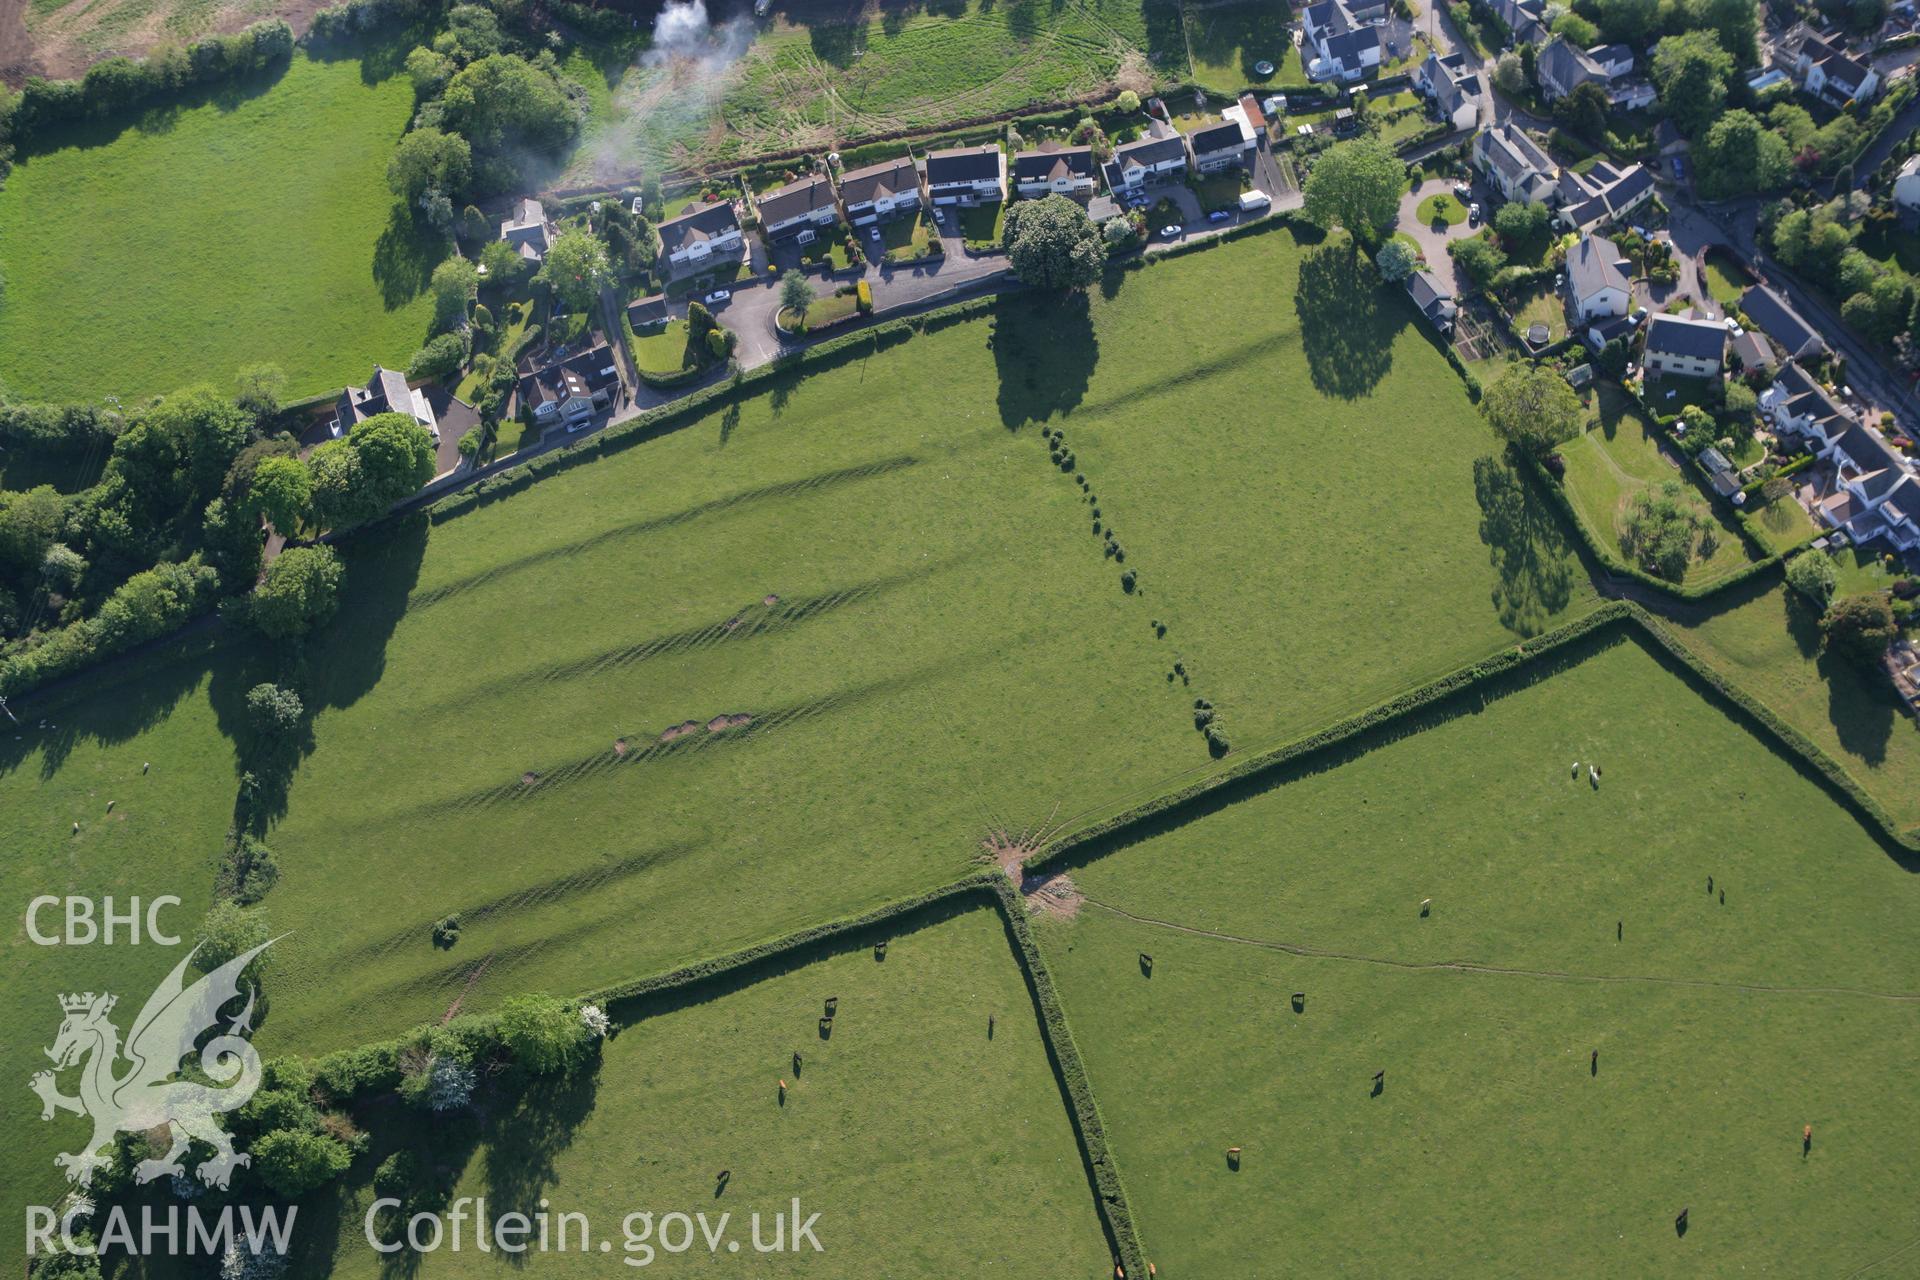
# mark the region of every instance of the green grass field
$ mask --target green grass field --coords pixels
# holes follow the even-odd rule
[[[1450,226],[1457,225],[1466,219],[1468,212],[1466,206],[1449,192],[1441,191],[1422,199],[1416,211],[1419,222],[1425,225],[1440,223]]]
[[[130,400],[205,381],[225,390],[243,365],[277,363],[287,375],[289,397],[318,393],[367,376],[374,362],[402,366],[424,338],[432,314],[426,281],[443,250],[424,240],[384,188],[387,159],[412,110],[412,91],[404,75],[367,84],[357,60],[322,62],[297,55],[284,76],[142,115],[130,127],[79,126],[18,161],[0,192],[0,381],[19,398],[92,401],[112,393]]]
[[[1192,53],[1193,82],[1214,92],[1234,93],[1282,82],[1285,65],[1290,60],[1298,68],[1298,52],[1291,46],[1287,6],[1255,0],[1231,0],[1227,3],[1185,6],[1184,11],[1186,38]],[[1264,59],[1277,69],[1267,77],[1259,76],[1255,66]]]
[[[711,1260],[697,1230],[693,1254],[651,1256],[665,1270],[708,1262],[712,1270],[745,1265],[764,1275],[952,1275],[977,1271],[1036,1280],[1105,1274],[1109,1257],[1084,1170],[1029,996],[997,913],[983,907],[890,937],[885,961],[876,963],[869,939],[851,939],[827,953],[750,979],[695,989],[661,1007],[614,1011],[624,1024],[592,1077],[554,1097],[429,1125],[382,1113],[385,1148],[401,1143],[447,1170],[454,1195],[485,1196],[496,1214],[547,1196],[554,1212],[584,1212],[597,1238],[612,1237],[612,1256],[639,1265],[649,1256],[627,1249],[621,1221],[630,1212],[729,1214],[746,1265],[724,1250]],[[361,1233],[377,1151],[358,1171],[342,1208],[341,1241],[331,1274],[341,1277],[387,1275]],[[822,1252],[752,1254],[749,1215],[762,1211],[764,1240],[795,1197],[812,1214]],[[514,1261],[468,1255],[426,1255],[419,1275],[515,1274]],[[548,1255],[534,1265],[558,1275],[605,1275],[610,1256],[590,1251]],[[831,1037],[821,1039],[817,1022],[829,994],[839,999]],[[716,1193],[716,1171],[732,1173],[723,1193]],[[784,1107],[775,1082],[791,1084]]]
[[[1389,1272],[1416,1255],[1426,1275],[1848,1273],[1909,1244],[1916,1222],[1882,1190],[1914,1176],[1920,1133],[1899,1066],[1920,1047],[1920,935],[1913,878],[1819,788],[1632,640],[1587,646],[1542,683],[1518,681],[1251,790],[1070,871],[1088,901],[1075,921],[1045,925],[1041,937],[1095,1089],[1146,1249],[1165,1275],[1253,1276],[1282,1255],[1298,1273]],[[1672,1220],[1684,1205],[1692,1229],[1677,1240]],[[1816,1139],[1803,1159],[1800,1127],[1810,1122]],[[1232,1145],[1245,1148],[1238,1173],[1224,1159]]]
[[[683,68],[635,64],[618,78],[606,110],[598,111],[568,171],[569,182],[647,162],[687,167],[910,130],[937,130],[956,120],[1104,93],[1124,66],[1153,79],[1185,76],[1187,59],[1177,9],[1143,7],[1139,0],[1094,0],[1072,5],[956,0],[927,9],[872,13],[813,3],[784,6],[772,24],[759,28],[745,54],[696,89],[689,89]]]
[[[1906,830],[1920,828],[1920,731],[1902,709],[1884,676],[1820,654],[1818,619],[1775,578],[1737,592],[1710,615],[1686,620],[1681,636],[1690,647],[1742,689],[1755,696],[1836,759]]]
[[[1738,525],[1719,507],[1711,502],[1665,453],[1657,429],[1625,395],[1610,385],[1601,384],[1597,393],[1595,422],[1584,434],[1562,446],[1560,452],[1566,463],[1565,490],[1596,541],[1624,560],[1620,539],[1625,530],[1629,504],[1635,495],[1677,480],[1682,484],[1685,503],[1716,524],[1712,554],[1703,558],[1696,553],[1683,581],[1694,586],[1707,584],[1739,570],[1751,561]]]

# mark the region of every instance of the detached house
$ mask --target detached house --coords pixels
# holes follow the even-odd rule
[[[1464,55],[1456,51],[1443,58],[1432,51],[1414,75],[1415,88],[1433,101],[1441,117],[1456,130],[1472,129],[1478,124],[1479,108],[1477,72],[1467,65]]]
[[[1626,270],[1627,263],[1617,246],[1605,237],[1587,234],[1567,252],[1565,266],[1569,298],[1579,319],[1589,323],[1603,318],[1626,316],[1631,302],[1631,282]]]
[[[1377,4],[1351,3],[1347,0],[1321,0],[1302,11],[1301,33],[1315,56],[1306,59],[1309,78],[1316,81],[1332,80],[1357,81],[1379,68],[1382,56],[1380,32],[1371,22],[1384,12],[1384,6]]]
[[[1492,186],[1507,200],[1547,202],[1555,193],[1557,167],[1523,130],[1509,122],[1492,125],[1474,136],[1472,150],[1473,160]]]
[[[1633,164],[1619,170],[1604,162],[1596,162],[1585,175],[1568,169],[1559,175],[1554,198],[1559,207],[1556,218],[1567,229],[1582,233],[1618,223],[1627,215],[1653,198],[1654,186],[1652,174],[1643,165]]]
[[[842,174],[838,182],[843,210],[849,222],[856,226],[870,225],[882,219],[922,208],[922,195],[917,168],[910,157],[904,156]]]
[[[717,259],[738,255],[744,247],[744,237],[731,201],[719,201],[709,204],[691,206],[679,216],[662,222],[657,227],[662,256],[673,269],[700,267]]]
[[[1790,360],[1813,359],[1829,354],[1829,347],[1817,331],[1796,312],[1777,293],[1764,286],[1756,285],[1749,288],[1740,298],[1739,309],[1757,327],[1780,346]]]
[[[1700,378],[1717,376],[1721,371],[1728,334],[1721,322],[1683,318],[1673,315],[1662,314],[1653,316],[1647,328],[1644,366],[1652,373]]]
[[[1015,155],[1013,162],[1013,179],[1018,195],[1031,198],[1054,194],[1081,197],[1090,195],[1097,187],[1097,167],[1090,146],[1077,146],[1023,151]]]
[[[764,232],[771,241],[791,236],[804,243],[812,241],[819,231],[832,226],[839,216],[837,201],[830,180],[817,174],[771,190],[755,198],[754,204]]]
[[[1623,44],[1602,45],[1582,51],[1561,37],[1555,37],[1542,48],[1537,58],[1537,75],[1543,95],[1550,101],[1566,97],[1582,84],[1595,84],[1605,92],[1610,104],[1626,110],[1642,109],[1655,101],[1656,93],[1649,81],[1630,79],[1635,63],[1631,49]]]
[[[500,223],[499,239],[514,247],[525,261],[541,263],[555,234],[555,228],[546,218],[541,202],[531,198],[523,198],[515,204],[512,216]]]
[[[927,194],[935,206],[960,205],[966,206],[1005,201],[1006,193],[1006,155],[997,145],[931,151],[927,155],[924,168]]]
[[[336,416],[329,424],[330,434],[337,437],[347,434],[353,426],[373,416],[393,412],[407,414],[426,429],[436,445],[440,442],[440,433],[435,414],[426,396],[419,390],[410,387],[404,374],[376,365],[367,387],[346,387],[336,405]]]
[[[1184,138],[1175,132],[1158,136],[1151,136],[1120,146],[1106,166],[1108,182],[1116,194],[1137,192],[1151,182],[1165,181],[1177,177],[1186,171],[1189,159]]]
[[[1805,438],[1816,454],[1824,456],[1835,441],[1859,424],[1854,415],[1796,364],[1790,361],[1781,367],[1772,384],[1759,398],[1759,408],[1781,434]]]
[[[591,419],[597,410],[608,405],[619,379],[613,355],[603,335],[595,332],[584,350],[558,359],[551,351],[521,361],[518,401],[530,409],[536,426],[564,423],[574,427]]]
[[[1794,74],[1807,92],[1837,104],[1856,99],[1867,100],[1876,96],[1880,85],[1879,75],[1870,66],[1848,55],[1836,44],[1808,30],[1800,39],[1794,53]]]
[[[1246,167],[1257,144],[1250,128],[1239,122],[1224,119],[1221,123],[1204,127],[1188,135],[1187,142],[1191,150],[1195,170],[1200,173],[1214,173],[1230,167]]]

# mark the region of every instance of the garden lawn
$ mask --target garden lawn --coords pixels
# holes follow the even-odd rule
[[[733,408],[438,525],[354,540],[340,619],[310,644],[315,738],[271,839],[287,870],[268,907],[289,938],[269,1037],[282,1046],[332,1048],[529,987],[567,993],[721,952],[922,890],[968,870],[990,825],[1078,824],[1218,767],[1192,726],[1191,699],[1204,693],[1221,707],[1239,748],[1311,730],[1591,605],[1569,545],[1515,475],[1492,460],[1494,441],[1397,294],[1344,278],[1345,249],[1305,259],[1305,318],[1260,300],[1293,296],[1303,251],[1281,230],[1127,273],[1113,302],[1004,300],[988,320],[947,323],[884,354],[771,384]],[[1051,465],[1035,424],[1063,425],[1144,589],[1127,594],[1074,478]],[[1168,342],[1227,313],[1243,317],[1229,345]],[[448,911],[463,916],[461,951],[433,952],[427,927]],[[489,654],[483,681],[465,654]]]
[[[1050,1067],[1033,1005],[998,913],[985,907],[900,931],[877,964],[869,937],[848,939],[830,950],[632,1010],[614,1007],[623,1030],[606,1043],[599,1069],[552,1096],[393,1131],[406,1115],[385,1108],[372,1123],[381,1152],[401,1137],[416,1156],[451,1169],[455,1195],[484,1196],[492,1213],[550,1198],[552,1213],[585,1213],[596,1237],[611,1237],[614,1258],[672,1266],[679,1258],[628,1250],[621,1220],[632,1211],[704,1213],[711,1229],[723,1213],[755,1274],[941,1277],[979,1271],[1034,1280],[1107,1274],[1110,1258],[1059,1085]],[[351,1175],[334,1276],[388,1275],[361,1233],[377,1152]],[[797,1196],[822,1250],[752,1255],[750,1215],[762,1213],[762,1240],[772,1240],[774,1212],[789,1213]],[[516,1275],[515,1259],[469,1254],[419,1257],[419,1275]],[[610,1263],[595,1243],[589,1252],[544,1255],[537,1265],[557,1275],[607,1275]],[[819,1036],[818,1020],[829,995],[839,1000],[830,1038]],[[732,1174],[721,1192],[714,1175],[723,1168]],[[791,1085],[782,1106],[776,1081]]]
[[[232,648],[211,658],[152,656],[79,682],[58,696],[13,700],[22,723],[0,734],[0,813],[6,813],[7,849],[0,876],[13,921],[0,948],[8,977],[0,1005],[11,1031],[0,1050],[0,1067],[21,1091],[5,1108],[7,1142],[0,1157],[0,1206],[18,1216],[24,1203],[54,1205],[67,1187],[52,1157],[79,1149],[90,1133],[89,1121],[64,1113],[46,1124],[26,1087],[30,1075],[51,1065],[41,1051],[53,1043],[62,1017],[58,995],[89,990],[117,992],[121,1000],[114,1019],[124,1032],[148,995],[184,955],[210,898],[236,795],[235,747],[245,690],[266,675],[247,673],[242,652]],[[182,900],[157,912],[161,929],[184,940],[178,948],[151,944],[130,945],[123,925],[111,945],[43,946],[30,942],[25,926],[28,903],[39,895],[99,899],[111,895],[120,914],[135,896],[145,905],[166,894]],[[56,905],[39,916],[41,932],[62,933],[61,909]],[[71,1093],[71,1073],[61,1083]]]
[[[885,255],[889,261],[909,261],[925,255],[932,235],[927,214],[917,212],[910,218],[894,218],[880,225]]]
[[[1754,282],[1751,276],[1739,262],[1723,251],[1709,248],[1704,259],[1703,281],[1711,297],[1726,311],[1737,307],[1740,298]]]
[[[1448,226],[1458,225],[1467,218],[1467,208],[1449,192],[1440,192],[1423,199],[1416,211],[1419,222],[1423,225],[1442,223]]]
[[[1260,89],[1283,80],[1280,70],[1290,55],[1297,67],[1299,54],[1291,47],[1287,8],[1257,0],[1184,6],[1185,36],[1192,55],[1193,82],[1216,93],[1236,94],[1251,86]],[[1260,61],[1271,62],[1277,70],[1263,79],[1254,69]]]
[[[1088,901],[1075,921],[1044,926],[1041,940],[1086,1064],[1148,1256],[1168,1275],[1257,1276],[1279,1255],[1302,1274],[1385,1273],[1416,1254],[1426,1275],[1849,1273],[1909,1243],[1916,1223],[1881,1190],[1920,1173],[1920,1130],[1900,1065],[1920,1050],[1920,886],[1821,788],[1634,639],[1585,644],[1541,684],[1520,679],[1320,761],[1070,872]],[[1689,1207],[1690,1231],[1676,1239],[1674,1216]],[[1237,1174],[1223,1156],[1243,1147]]]
[[[1790,494],[1751,511],[1752,520],[1749,526],[1770,553],[1784,552],[1813,540],[1818,533],[1805,509]]]
[[[1656,428],[1622,392],[1608,384],[1599,384],[1597,421],[1580,436],[1562,445],[1559,451],[1566,464],[1565,491],[1596,542],[1604,546],[1617,561],[1627,559],[1620,546],[1631,502],[1638,493],[1657,490],[1670,480],[1682,485],[1682,502],[1713,522],[1715,546],[1711,555],[1703,559],[1696,554],[1683,580],[1689,586],[1708,584],[1749,564],[1750,555],[1738,525],[1700,492],[1698,486],[1665,454]]]
[[[664,376],[674,375],[696,363],[688,349],[689,325],[685,319],[674,319],[663,325],[650,327],[646,333],[636,333],[632,340],[632,355],[642,373]]]
[[[111,393],[131,400],[205,381],[224,391],[242,366],[274,362],[286,372],[290,399],[364,380],[375,362],[402,368],[426,335],[433,308],[425,285],[444,248],[423,236],[385,188],[387,160],[412,111],[412,90],[404,74],[367,84],[358,60],[319,61],[297,54],[283,75],[143,114],[130,127],[82,126],[53,135],[54,146],[20,158],[0,192],[0,380],[19,398],[92,401]]]
[[[1920,733],[1899,703],[1884,674],[1821,655],[1817,616],[1772,575],[1762,583],[1737,589],[1732,599],[1718,599],[1714,613],[1674,628],[1687,645],[1741,689],[1756,698],[1827,752],[1890,812],[1902,829],[1920,830]],[[1859,588],[1845,582],[1856,572],[1842,568],[1844,589],[1861,589],[1874,580],[1867,576]]]
[[[1532,287],[1509,311],[1516,330],[1524,340],[1533,324],[1543,324],[1548,330],[1548,343],[1558,342],[1567,335],[1566,309],[1564,300],[1552,283],[1548,282]]]

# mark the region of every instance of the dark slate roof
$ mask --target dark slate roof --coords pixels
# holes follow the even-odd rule
[[[1772,368],[1779,361],[1771,345],[1763,334],[1756,330],[1746,330],[1732,342],[1732,355],[1739,360],[1744,369]]]
[[[1129,162],[1144,166],[1162,163],[1168,160],[1185,158],[1185,142],[1177,135],[1159,138],[1149,137],[1116,148],[1115,160],[1123,170]]]
[[[1436,321],[1449,320],[1456,314],[1457,307],[1452,298],[1441,286],[1436,278],[1428,271],[1417,271],[1407,278],[1406,286],[1411,297],[1423,313]]]
[[[1225,151],[1242,149],[1248,144],[1238,124],[1231,121],[1225,121],[1195,131],[1188,137],[1195,155],[1210,154]]]
[[[1012,169],[1015,180],[1023,182],[1048,181],[1069,173],[1081,177],[1092,177],[1096,169],[1091,148],[1086,146],[1021,151],[1013,157]]]
[[[810,176],[772,190],[757,197],[756,203],[762,222],[770,225],[835,207],[831,184],[823,176]]]
[[[720,201],[709,204],[690,206],[681,216],[659,223],[657,228],[664,253],[670,253],[688,244],[717,237],[737,228],[738,222],[731,201]]]
[[[342,427],[347,428],[370,417],[389,412],[400,412],[414,417],[411,394],[405,374],[376,365],[371,379],[366,387],[349,387],[344,390],[336,406]]]
[[[1661,314],[1653,317],[1648,327],[1647,349],[1650,354],[1655,352],[1698,359],[1718,361],[1724,353],[1727,332],[1720,322],[1684,319],[1676,316]]]
[[[1356,69],[1362,65],[1363,55],[1366,50],[1379,48],[1381,41],[1380,31],[1369,26],[1356,29],[1330,37],[1325,43],[1325,51],[1328,58],[1339,61],[1345,68]]]
[[[1630,295],[1630,279],[1621,266],[1624,258],[1617,245],[1605,237],[1587,234],[1567,254],[1565,263],[1570,286],[1576,299],[1587,299],[1607,288],[1616,288]]]
[[[1610,64],[1623,61],[1631,64],[1634,60],[1634,53],[1630,46],[1623,43],[1598,45],[1586,51],[1597,63]]]
[[[1001,153],[998,147],[992,145],[929,151],[924,165],[929,186],[959,183],[972,183],[997,179],[1001,171]]]
[[[566,400],[575,396],[590,396],[617,383],[618,375],[613,354],[602,335],[595,332],[586,348],[562,359],[543,364],[530,360],[525,363],[519,385],[519,394],[522,401],[535,406],[545,403]]]
[[[1825,351],[1825,340],[1779,296],[1764,286],[1754,285],[1741,296],[1739,307],[1751,320],[1784,348],[1791,357],[1803,354],[1811,343]]]
[[[1636,164],[1629,167],[1617,183],[1607,189],[1603,194],[1610,208],[1617,212],[1654,186],[1653,174],[1644,166]]]
[[[1603,347],[1609,342],[1628,336],[1635,326],[1628,316],[1609,316],[1594,320],[1588,327],[1589,340],[1592,345]]]
[[[841,196],[849,206],[869,204],[883,197],[918,188],[917,171],[910,156],[902,156],[893,160],[882,162],[844,173],[839,180]]]

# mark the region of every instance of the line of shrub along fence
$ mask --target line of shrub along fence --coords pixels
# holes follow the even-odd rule
[[[847,951],[882,941],[905,928],[923,928],[977,910],[994,910],[1002,922],[1037,1015],[1049,1062],[1062,1095],[1108,1245],[1130,1275],[1145,1274],[1143,1255],[1089,1081],[1049,971],[1034,939],[1024,901],[1008,876],[996,869],[979,871],[947,885],[846,918],[651,977],[606,986],[575,998],[572,1004],[601,1004],[622,1026],[667,1012],[696,1000],[705,1001],[799,967],[827,951]],[[337,1103],[359,1102],[398,1086],[405,1052],[434,1031],[450,1031],[469,1046],[497,1046],[497,1021],[490,1015],[465,1015],[443,1028],[427,1023],[399,1037],[325,1055],[315,1063],[315,1082]]]
[[[1757,731],[1782,749],[1808,777],[1834,794],[1903,864],[1920,871],[1920,831],[1901,831],[1884,808],[1818,745],[1704,663],[1638,603],[1617,599],[1581,618],[1465,667],[1307,737],[1252,756],[1235,767],[1133,807],[1083,829],[1024,860],[1026,874],[1081,865],[1171,825],[1186,823],[1251,791],[1263,790],[1280,775],[1341,751],[1370,749],[1369,739],[1425,727],[1408,725],[1416,716],[1476,697],[1503,696],[1496,685],[1505,680],[1515,692],[1582,660],[1590,651],[1636,635],[1650,642],[1653,655],[1670,659],[1711,698],[1724,700]]]

